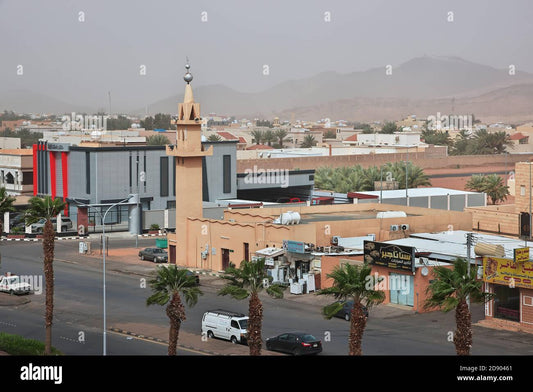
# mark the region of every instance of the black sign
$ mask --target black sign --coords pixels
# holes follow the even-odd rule
[[[530,214],[526,212],[521,212],[520,215],[520,229],[519,231],[520,237],[525,238],[529,238],[531,237],[530,218]]]
[[[415,248],[413,247],[396,245],[394,244],[371,241],[364,241],[364,259],[366,263],[390,268],[400,270],[406,270],[414,272],[415,256]]]

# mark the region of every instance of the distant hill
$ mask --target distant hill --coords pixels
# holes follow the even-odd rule
[[[242,93],[222,84],[202,86],[193,86],[195,99],[201,103],[203,115],[212,112],[223,115],[252,118],[271,118],[277,115],[283,119],[290,119],[293,113],[296,119],[316,120],[324,118],[364,121],[394,119],[411,114],[422,116],[437,113],[450,113],[463,114],[473,113],[479,118],[508,119],[512,121],[533,119],[532,100],[533,74],[517,71],[515,75],[509,75],[508,71],[470,62],[456,57],[435,57],[423,56],[392,67],[392,75],[386,75],[385,66],[364,71],[342,74],[335,72],[324,72],[308,78],[286,81],[259,93]],[[82,108],[45,95],[24,91],[0,93],[0,110],[4,109],[29,112],[94,112],[99,108]],[[149,113],[177,113],[177,103],[184,99],[181,93],[148,104]],[[133,114],[144,114],[146,106],[141,103],[128,111]],[[136,94],[141,101],[143,94]]]
[[[314,120],[326,117],[337,119],[365,121],[388,119],[397,119],[402,116],[412,114],[431,114],[451,112],[453,97],[455,113],[466,114],[473,112],[479,118],[489,116],[511,118],[533,117],[533,113],[527,113],[526,107],[531,101],[532,74],[517,71],[512,77],[506,69],[501,70],[456,58],[442,57],[419,57],[392,68],[392,76],[385,75],[385,67],[347,74],[325,72],[309,78],[284,82],[259,93],[241,93],[223,85],[203,86],[194,89],[195,99],[202,103],[202,113],[215,112],[221,114],[249,117],[270,118],[276,115],[289,120],[293,112],[296,118]],[[159,101],[149,106],[151,112],[176,112],[178,102],[182,101],[183,95],[176,95]]]

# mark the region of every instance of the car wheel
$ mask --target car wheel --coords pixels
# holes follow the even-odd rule
[[[266,343],[266,348],[268,351],[272,351],[271,346],[269,343]]]
[[[207,337],[212,339],[213,337],[214,339],[214,335],[212,331],[210,329],[207,333]]]
[[[350,314],[348,313],[346,313],[344,317],[344,318],[346,321],[350,321]]]
[[[141,260],[145,260],[144,255],[141,255],[140,259],[141,257]]]
[[[293,350],[292,355],[294,356],[298,356],[302,354],[300,352],[297,348]]]
[[[9,294],[12,295],[16,294],[15,293],[13,290],[9,290]]]
[[[235,336],[231,336],[231,343],[236,344],[238,343],[237,338]]]

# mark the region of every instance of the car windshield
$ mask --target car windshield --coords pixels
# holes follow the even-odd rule
[[[19,277],[10,277],[12,278],[8,278],[7,281],[8,284],[15,284],[20,283],[20,281]]]
[[[242,319],[244,320],[239,320],[240,328],[241,329],[247,329],[248,324],[248,320],[246,319]]]
[[[317,340],[313,335],[308,334],[300,336],[301,341],[306,342],[310,342],[317,341]]]

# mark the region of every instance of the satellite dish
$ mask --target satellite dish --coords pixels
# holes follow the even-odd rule
[[[429,272],[428,268],[424,266],[423,268],[422,266],[421,272],[422,276],[427,276]]]

